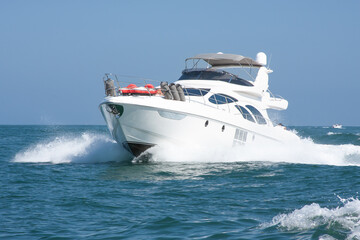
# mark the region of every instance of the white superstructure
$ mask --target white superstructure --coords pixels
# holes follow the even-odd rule
[[[267,113],[267,109],[285,110],[289,104],[284,98],[272,96],[268,89],[268,74],[272,72],[266,65],[266,56],[263,52],[258,54],[256,60],[238,55],[218,53],[214,54],[202,54],[186,59],[186,67],[179,79],[169,86],[162,82],[159,87],[154,89],[149,84],[144,87],[128,86],[128,88],[114,88],[110,78],[106,78],[105,83],[107,96],[100,105],[101,112],[114,139],[136,157],[150,147],[155,145],[176,144],[188,144],[190,139],[194,143],[205,146],[209,144],[219,143],[219,145],[230,146],[255,142],[280,141],[288,141],[299,137],[281,126],[274,126]]]

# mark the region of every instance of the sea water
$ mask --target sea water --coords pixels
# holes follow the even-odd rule
[[[345,127],[336,130],[328,127],[294,127],[289,129],[302,137],[301,141],[294,143],[254,146],[242,146],[232,149],[223,149],[212,146],[202,149],[182,148],[150,149],[145,156],[129,161],[127,152],[112,140],[105,126],[0,126],[0,239],[360,239],[360,127]]]

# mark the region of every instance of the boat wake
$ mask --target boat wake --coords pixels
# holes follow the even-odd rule
[[[264,145],[250,144],[244,146],[240,146],[228,149],[218,146],[208,146],[205,148],[190,146],[184,148],[180,147],[169,146],[164,148],[160,148],[154,147],[147,152],[152,154],[152,161],[169,162],[250,162],[256,161],[279,162],[289,163],[308,164],[332,165],[339,166],[360,166],[360,146],[350,144],[342,145],[334,145],[316,144],[310,139],[302,139],[298,141],[286,143],[273,143]]]
[[[270,223],[263,224],[261,227],[266,228],[274,226],[284,231],[302,231],[313,230],[321,228],[330,234],[325,234],[320,237],[320,239],[336,239],[332,237],[339,237],[328,235],[335,232],[339,232],[340,228],[342,233],[346,234],[346,239],[360,239],[360,200],[356,198],[343,199],[339,197],[342,205],[331,209],[325,207],[321,207],[319,204],[315,203],[310,204],[286,214],[280,214],[274,217]]]
[[[117,161],[128,158],[128,153],[123,149],[119,148],[118,144],[106,135],[87,133],[83,133],[79,136],[63,136],[57,137],[51,141],[38,143],[16,154],[13,160],[15,162],[44,163],[52,163],[56,164],[65,163],[95,163]]]
[[[360,146],[350,144],[342,145],[334,145],[316,144],[310,139],[301,139],[303,140],[285,144],[275,143],[263,145],[252,145],[240,146],[232,148],[226,148],[219,146],[194,147],[194,144],[184,147],[171,145],[164,147],[155,147],[150,149],[139,157],[133,160],[133,162],[140,162],[144,161],[157,162],[251,162],[255,161],[268,162],[277,162],[307,164],[315,164],[345,166],[360,166]],[[12,161],[17,162],[48,163],[92,163],[120,161],[130,161],[131,157],[129,153],[121,147],[107,135],[90,133],[85,132],[80,135],[74,136],[60,136],[49,141],[37,143],[16,154]]]

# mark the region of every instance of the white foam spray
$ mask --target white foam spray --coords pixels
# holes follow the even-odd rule
[[[222,146],[212,146],[200,147],[193,144],[185,147],[178,146],[154,147],[148,151],[152,156],[152,161],[169,162],[241,162],[261,161],[294,163],[331,165],[342,166],[360,166],[360,146],[350,145],[352,144],[342,145],[334,145],[316,144],[310,139],[300,139],[302,140],[285,143],[278,143],[276,142],[264,144],[250,144],[231,148],[227,148]]]
[[[129,158],[129,154],[114,141],[106,135],[87,133],[83,133],[79,136],[61,136],[47,142],[38,143],[16,154],[13,160],[15,162],[49,163],[54,163],[54,164],[75,162],[76,163],[92,163],[99,162],[120,161]]]
[[[201,146],[193,144],[186,146],[177,146],[171,145],[151,148],[147,151],[150,155],[149,161],[160,162],[248,162],[256,161],[267,162],[279,162],[309,164],[317,164],[343,166],[360,166],[360,146],[350,145],[332,145],[316,144],[310,139],[302,139],[298,141],[285,143],[251,144],[230,148],[219,145],[207,146]],[[81,163],[90,162],[126,161],[131,160],[131,155],[123,148],[107,135],[90,133],[85,132],[80,135],[74,136],[61,136],[46,142],[41,142],[33,145],[17,154],[12,161],[19,162],[62,163],[77,162]]]
[[[360,239],[360,200],[356,198],[343,199],[339,197],[340,201],[342,202],[342,206],[330,209],[325,207],[321,207],[319,204],[315,203],[310,204],[287,214],[281,214],[274,217],[270,223],[265,223],[260,227],[267,227],[276,226],[286,231],[292,231],[297,230],[301,231],[314,229],[320,226],[324,226],[329,229],[333,227],[340,228],[348,232],[347,239]],[[333,239],[330,235],[325,235],[320,239]]]

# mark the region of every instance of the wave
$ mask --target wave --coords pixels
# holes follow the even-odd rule
[[[275,162],[345,166],[360,166],[360,146],[350,144],[340,145],[315,144],[311,139],[300,139],[302,140],[281,144],[283,143],[251,144],[230,148],[217,145],[200,147],[196,147],[194,143],[185,146],[171,145],[160,147],[155,147],[150,149],[138,158],[132,160],[135,162],[141,161],[164,162],[251,162],[255,161],[259,162]],[[45,142],[36,143],[24,150],[16,154],[12,161],[17,162],[50,163],[90,163],[120,161],[130,161],[132,158],[128,152],[107,135],[103,134],[97,134],[85,132],[79,135],[73,136],[60,136]]]
[[[291,163],[310,164],[332,165],[339,166],[360,166],[360,146],[350,144],[340,145],[315,144],[311,139],[302,139],[298,141],[286,143],[284,143],[252,144],[231,148],[225,148],[221,146],[215,146],[198,147],[191,145],[184,147],[179,146],[155,147],[147,151],[151,154],[151,160],[161,162],[247,162],[258,161]]]
[[[297,209],[287,214],[280,214],[274,217],[270,223],[261,224],[263,228],[271,227],[275,226],[284,231],[300,231],[313,230],[319,228],[319,227],[327,229],[329,233],[339,231],[347,233],[346,239],[360,239],[360,200],[356,198],[342,199],[339,196],[342,205],[331,209],[323,207],[316,203],[306,205],[300,209]],[[334,239],[330,235],[326,234],[319,239]]]
[[[42,163],[52,163],[56,164],[63,163],[93,163],[115,161],[123,160],[129,158],[129,154],[124,149],[120,148],[118,144],[106,135],[88,133],[84,132],[79,136],[61,136],[49,141],[38,143],[16,154],[12,161],[15,162]]]
[[[360,136],[360,133],[356,133],[342,132],[333,132],[331,131],[326,134],[327,136],[336,135],[351,136]]]
[[[335,135],[339,135],[343,133],[340,133],[328,132],[327,134],[328,136]]]

